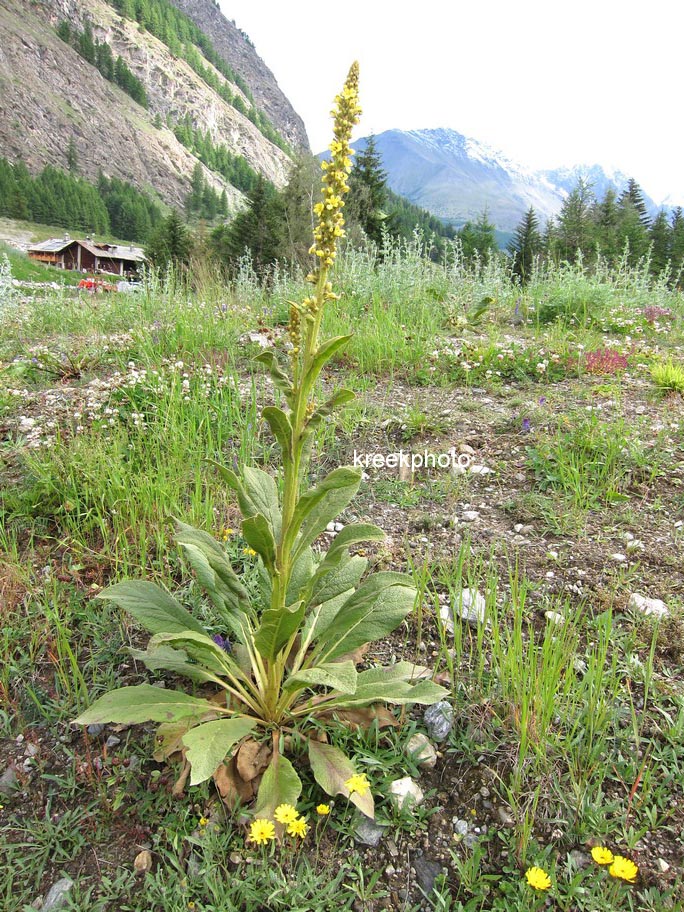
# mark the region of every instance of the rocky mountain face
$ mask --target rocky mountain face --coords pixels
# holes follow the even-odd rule
[[[469,220],[474,221],[486,209],[489,218],[501,232],[512,232],[531,205],[543,221],[558,213],[567,194],[575,185],[579,176],[585,176],[593,185],[599,198],[610,185],[619,192],[626,186],[627,178],[618,171],[607,175],[599,165],[546,171],[537,171],[527,168],[476,140],[449,129],[432,129],[411,131],[391,130],[377,135],[375,139],[391,189],[438,216],[458,226]],[[366,140],[362,139],[353,144],[357,148],[365,148]]]
[[[257,104],[267,115],[275,127],[293,148],[309,151],[309,143],[303,121],[279,87],[273,74],[256,52],[248,36],[231,21],[227,20],[213,0],[172,0],[173,4],[187,15],[211,40],[217,51],[230,62],[235,71],[245,80]]]
[[[93,181],[99,172],[123,179],[175,206],[182,207],[197,160],[166,125],[167,114],[177,123],[188,115],[193,126],[209,133],[214,143],[225,145],[232,153],[242,155],[252,168],[280,187],[286,182],[291,160],[246,117],[214,91],[185,61],[172,55],[166,46],[135,22],[125,19],[103,0],[1,0],[0,17],[0,154],[13,162],[22,159],[33,173],[50,164],[66,170],[69,139],[75,140],[80,174]],[[80,31],[86,17],[91,21],[95,39],[108,42],[115,58],[119,54],[144,86],[150,105],[146,111],[56,35],[56,26],[65,19]],[[203,168],[208,183],[220,192],[225,189],[231,209],[239,207],[243,195],[219,174]],[[266,80],[261,94],[275,110],[288,108],[274,88],[271,102]],[[267,69],[252,50],[254,70]],[[238,62],[227,59],[238,73]]]

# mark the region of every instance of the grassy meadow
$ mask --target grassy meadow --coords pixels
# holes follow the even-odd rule
[[[420,597],[407,622],[363,661],[417,661],[449,690],[454,720],[431,769],[422,768],[407,744],[425,725],[420,707],[407,707],[389,728],[332,727],[327,736],[350,754],[371,783],[383,836],[374,848],[355,840],[359,821],[348,801],[336,800],[329,815],[316,815],[323,796],[305,767],[300,771],[311,830],[302,844],[259,847],[245,841],[249,807],[231,814],[209,783],[172,795],[177,769],[156,759],[149,725],[78,728],[70,721],[112,686],[150,681],[173,686],[172,675],[148,672],[126,649],[141,646],[141,630],[111,603],[94,598],[105,585],[127,578],[154,579],[173,592],[214,635],[221,626],[171,539],[174,518],[196,525],[220,541],[250,590],[257,584],[257,565],[240,533],[238,509],[215,464],[261,466],[278,476],[275,443],[260,411],[280,396],[253,358],[268,341],[284,346],[290,302],[307,294],[302,276],[278,269],[260,283],[247,262],[231,286],[204,267],[193,282],[150,280],[141,294],[81,295],[68,288],[28,294],[0,274],[0,877],[0,909],[25,912],[63,876],[74,881],[62,908],[91,912],[405,910],[610,912],[617,909],[665,912],[684,905],[684,297],[639,269],[545,265],[521,289],[502,261],[430,263],[417,240],[388,249],[383,258],[349,249],[337,261],[334,284],[342,299],[324,313],[324,335],[355,334],[322,378],[324,388],[351,388],[357,399],[316,429],[311,467],[318,478],[362,453],[461,453],[465,470],[368,468],[359,493],[342,518],[375,523],[387,532],[386,542],[361,549],[376,568],[412,573]],[[391,781],[412,776],[426,793],[421,805],[399,812],[387,796]],[[635,883],[611,875],[590,855],[600,845],[638,865]],[[485,614],[472,622],[457,617],[464,589],[480,594]],[[534,865],[549,874],[551,888],[536,891],[523,876]],[[641,611],[633,595],[664,601],[666,613]]]

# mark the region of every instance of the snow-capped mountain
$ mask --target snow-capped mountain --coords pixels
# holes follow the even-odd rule
[[[618,171],[606,172],[600,165],[582,166],[542,171],[536,171],[514,161],[503,153],[451,129],[442,128],[410,131],[388,130],[374,137],[391,189],[438,216],[457,225],[476,218],[486,209],[490,220],[503,232],[513,231],[524,213],[533,205],[542,222],[558,213],[564,199],[582,174],[592,184],[599,199],[610,185],[619,193],[626,185],[628,177]],[[356,149],[363,149],[368,141],[365,137],[353,144]],[[645,197],[647,207],[653,202]]]

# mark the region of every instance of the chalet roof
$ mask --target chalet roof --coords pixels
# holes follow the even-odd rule
[[[62,238],[58,239],[50,239],[28,248],[29,252],[45,252],[58,253],[74,243],[78,244],[95,256],[108,259],[141,262],[145,261],[144,249],[130,245],[119,245],[100,243],[96,243],[91,240]]]

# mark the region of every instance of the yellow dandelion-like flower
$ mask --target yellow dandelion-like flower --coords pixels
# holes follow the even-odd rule
[[[206,817],[202,816],[199,820],[199,825],[202,829],[203,828],[207,826],[209,821]]]
[[[298,818],[289,823],[287,827],[287,831],[289,835],[298,837],[303,839],[307,834],[309,827],[305,819],[306,818]]]
[[[249,840],[259,845],[264,845],[275,838],[275,827],[272,821],[260,818],[253,821],[250,826]]]
[[[636,864],[629,859],[619,855],[615,855],[612,863],[609,869],[609,874],[614,877],[630,883],[634,883],[638,872],[638,868]]]
[[[614,859],[613,853],[608,848],[597,846],[591,849],[591,856],[596,863],[600,865],[608,865],[613,863]]]
[[[274,815],[276,821],[282,824],[287,825],[297,820],[299,816],[297,811],[291,804],[284,803],[275,808]]]
[[[349,790],[350,794],[357,793],[362,796],[369,790],[370,784],[364,774],[356,774],[346,780],[345,785]]]
[[[316,813],[321,816],[325,816],[329,815],[331,810],[330,805],[326,804],[319,804],[316,808]]]
[[[525,872],[525,877],[529,886],[536,890],[544,891],[549,889],[551,885],[551,881],[548,874],[541,868],[534,865]]]
[[[250,547],[248,547],[243,549],[243,553],[244,555],[252,557],[257,555],[257,552],[253,549]]]

